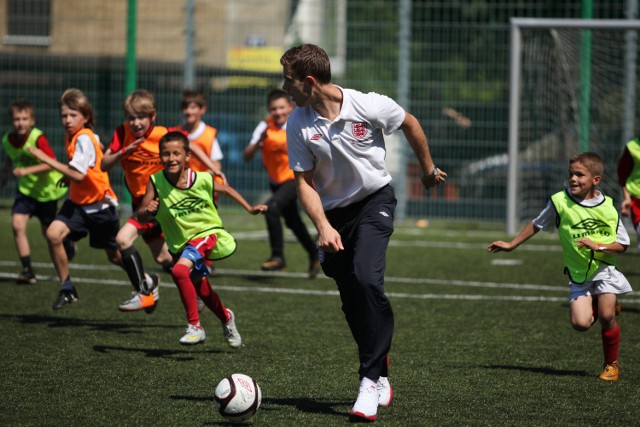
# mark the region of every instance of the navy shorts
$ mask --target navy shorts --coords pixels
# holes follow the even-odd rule
[[[12,207],[12,214],[25,214],[31,217],[36,216],[44,227],[48,227],[53,220],[55,219],[57,210],[57,200],[42,202],[23,194],[18,191]]]
[[[116,237],[120,227],[119,217],[115,207],[110,207],[94,213],[87,214],[82,207],[66,199],[55,219],[65,223],[70,230],[69,236],[73,241],[77,241],[89,235],[89,243],[91,247],[99,249],[113,249],[117,248]]]

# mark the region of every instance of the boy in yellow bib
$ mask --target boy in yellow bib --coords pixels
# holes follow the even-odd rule
[[[150,220],[154,216],[161,226],[170,252],[176,261],[171,273],[173,279],[178,288],[187,315],[188,323],[186,333],[180,340],[180,344],[191,345],[205,341],[205,333],[200,323],[196,296],[199,296],[206,306],[211,309],[221,322],[224,336],[230,346],[234,348],[240,347],[242,342],[236,327],[234,314],[223,305],[217,294],[211,287],[207,279],[208,271],[205,264],[206,259],[219,260],[234,254],[236,247],[235,240],[223,227],[214,202],[214,191],[226,194],[253,215],[266,211],[266,205],[250,206],[238,192],[228,185],[221,183],[214,184],[213,175],[209,172],[195,172],[186,167],[189,157],[189,142],[186,136],[181,132],[172,131],[163,136],[159,141],[160,159],[164,169],[152,175],[147,185],[140,209],[136,213],[137,218],[142,222]]]
[[[17,189],[11,213],[12,229],[16,248],[23,268],[17,278],[17,283],[36,283],[36,277],[31,264],[31,250],[27,233],[29,219],[34,216],[40,220],[42,233],[46,238],[46,230],[56,216],[58,201],[66,195],[67,187],[59,184],[64,176],[47,164],[40,161],[28,151],[28,147],[36,147],[51,158],[56,157],[44,133],[35,126],[35,111],[33,105],[25,99],[19,99],[12,102],[9,111],[13,129],[3,135],[0,156],[3,169],[0,175],[0,187],[5,186],[11,172],[16,179]],[[73,250],[73,243],[68,240],[64,242],[66,250]]]
[[[599,377],[604,380],[619,380],[618,356],[620,329],[615,317],[618,310],[617,296],[632,292],[631,287],[624,275],[615,268],[615,254],[625,252],[630,240],[610,197],[604,196],[596,187],[601,181],[604,170],[603,162],[597,154],[589,152],[579,154],[570,159],[568,185],[566,189],[553,195],[544,210],[517,235],[511,242],[495,241],[488,246],[489,252],[512,251],[539,231],[557,227],[561,242],[565,271],[570,281],[570,316],[572,327],[578,331],[587,331],[598,318],[601,324],[604,359],[604,367]]]

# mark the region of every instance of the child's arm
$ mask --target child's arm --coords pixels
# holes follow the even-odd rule
[[[243,153],[243,158],[245,162],[252,161],[255,156],[257,152],[262,146],[264,140],[265,140],[267,133],[267,128],[261,134],[257,142],[252,141],[244,148]]]
[[[201,162],[216,176],[220,176],[225,184],[227,183],[226,176],[221,172],[220,162],[211,160],[201,148],[195,144],[191,145],[190,143],[190,151],[195,155],[197,159]]]
[[[67,164],[62,163],[55,159],[50,157],[45,152],[38,148],[34,147],[28,147],[27,150],[43,163],[47,164],[52,168],[59,171],[64,175],[71,180],[78,182],[82,181],[86,175],[72,167]]]
[[[230,186],[228,184],[224,184],[216,183],[214,188],[214,192],[218,192],[226,195],[232,199],[237,203],[244,208],[253,215],[266,212],[268,208],[266,205],[261,204],[254,206],[249,205],[247,201],[243,197],[243,196]]]
[[[145,194],[140,204],[140,208],[132,214],[135,218],[142,222],[146,222],[150,220],[156,213],[158,209],[159,205],[159,200],[156,196],[154,187],[152,183],[151,179],[149,179],[146,189]]]
[[[614,242],[609,244],[602,244],[594,242],[588,238],[582,238],[578,240],[577,239],[578,247],[579,248],[587,247],[595,252],[604,252],[612,254],[617,254],[622,253],[626,251],[627,247],[618,242]]]
[[[634,161],[628,148],[629,147],[625,147],[618,161],[617,168],[617,172],[618,182],[621,188],[623,195],[623,199],[621,203],[620,212],[623,216],[627,216],[630,214],[631,204],[631,197],[626,187],[626,183],[634,167]]]
[[[624,216],[628,216],[630,215],[632,203],[630,194],[627,189],[626,186],[622,186],[621,188],[623,195],[623,199],[621,203],[620,213]]]
[[[135,141],[127,146],[115,152],[111,150],[111,147],[107,149],[103,156],[100,166],[103,171],[108,171],[115,166],[124,154],[129,153],[137,149],[140,144],[144,141],[144,138],[140,138]]]
[[[45,163],[41,163],[36,165],[20,168],[13,168],[13,175],[16,177],[20,177],[32,174],[35,174],[45,172],[52,170],[51,166]]]
[[[522,229],[520,233],[509,242],[499,241],[495,241],[490,244],[487,248],[488,251],[493,253],[503,251],[509,252],[515,249],[534,235],[540,230],[531,222]]]

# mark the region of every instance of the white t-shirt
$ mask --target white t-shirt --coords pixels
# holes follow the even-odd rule
[[[290,168],[296,172],[313,171],[313,180],[325,210],[346,206],[363,199],[389,183],[392,179],[386,168],[385,161],[386,150],[383,134],[389,135],[398,129],[405,118],[405,110],[389,97],[372,92],[365,94],[356,90],[339,88],[344,95],[340,113],[332,122],[321,116],[310,106],[296,108],[288,118],[287,127],[287,139]]]
[[[219,142],[216,137],[213,142],[211,151],[210,155],[210,159],[214,161],[219,161],[223,159],[223,154],[221,150]],[[189,133],[188,138],[189,142],[196,140],[202,135],[206,128],[206,124],[201,120],[199,124],[193,132]]]

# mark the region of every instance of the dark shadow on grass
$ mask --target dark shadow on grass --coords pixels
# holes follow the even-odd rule
[[[515,366],[517,365],[487,365],[483,368],[493,369],[508,370],[512,370],[535,373],[557,376],[564,376],[587,377],[593,376],[585,371],[571,370],[561,370],[545,367]]]
[[[282,280],[282,277],[267,277],[264,275],[246,275],[242,276],[238,276],[247,281],[260,283],[263,284],[267,284]]]
[[[13,319],[25,324],[47,324],[49,328],[68,327],[86,327],[92,330],[97,331],[116,332],[120,334],[140,334],[144,332],[140,328],[156,328],[175,329],[177,325],[148,325],[132,323],[90,321],[85,319],[79,319],[40,315],[0,315],[0,318],[4,318]]]
[[[182,349],[160,349],[138,348],[133,348],[117,346],[109,346],[97,345],[92,348],[97,352],[107,354],[118,352],[125,352],[142,353],[145,357],[154,358],[170,358],[177,361],[190,361],[196,359],[195,355],[206,354],[215,354],[222,353],[222,351],[210,349],[206,350]]]
[[[278,406],[291,406],[302,412],[318,414],[333,415],[342,417],[346,417],[349,415],[345,412],[335,410],[334,407],[339,406],[345,406],[353,403],[349,401],[339,402],[328,402],[316,399],[304,398],[263,398],[259,411],[267,412],[276,411]],[[211,401],[213,405],[213,397],[186,396],[174,395],[169,399],[202,402]],[[219,425],[217,422],[215,425]]]

